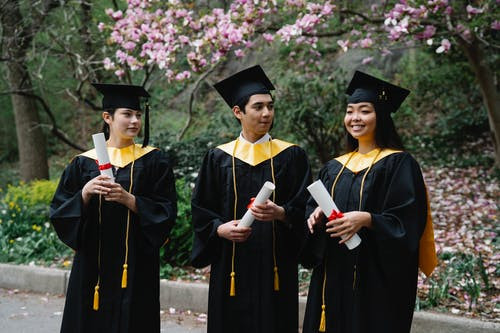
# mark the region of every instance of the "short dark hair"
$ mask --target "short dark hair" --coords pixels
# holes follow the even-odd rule
[[[382,107],[380,105],[374,104],[374,108],[376,115],[375,140],[377,147],[382,148],[388,148],[398,150],[404,150],[404,146],[400,137],[396,130],[394,122],[388,111],[382,110]],[[358,148],[359,144],[357,140],[346,130],[346,147],[347,151],[351,152]]]
[[[251,97],[252,96],[256,94],[252,94],[242,97],[235,105],[236,107],[237,105],[244,114],[245,112],[245,108],[249,101]],[[273,101],[274,101],[274,99],[273,95],[269,92],[268,94],[270,95]],[[237,117],[236,120],[240,123],[241,123],[239,119]]]

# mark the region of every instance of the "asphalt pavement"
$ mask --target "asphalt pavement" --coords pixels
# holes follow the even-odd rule
[[[12,289],[0,289],[0,333],[50,333],[59,332],[64,304],[64,297],[47,294],[30,293],[22,292]],[[188,312],[181,312],[172,308],[162,310],[161,332],[170,333],[206,333],[206,316],[203,314],[195,314]]]

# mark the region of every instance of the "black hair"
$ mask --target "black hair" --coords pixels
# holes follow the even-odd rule
[[[374,108],[376,115],[375,142],[378,148],[388,148],[396,150],[404,150],[404,146],[402,142],[401,138],[397,132],[395,127],[394,122],[389,112],[382,110],[382,107],[380,105],[374,104]],[[346,150],[349,152],[353,151],[358,148],[359,144],[357,140],[346,130]]]
[[[245,108],[249,101],[251,97],[251,96],[255,95],[255,93],[251,93],[253,94],[247,95],[243,97],[235,103],[235,106],[238,106],[240,110],[244,113],[245,113]],[[272,94],[269,92],[267,93],[263,93],[265,94],[269,94],[274,102],[274,98]],[[235,119],[241,124],[240,120],[237,118]]]
[[[108,124],[104,121],[103,122],[102,131],[104,134],[106,140],[108,140],[110,135],[110,129]],[[115,113],[116,109],[106,109],[103,111],[108,113],[113,117],[114,115],[114,111]]]

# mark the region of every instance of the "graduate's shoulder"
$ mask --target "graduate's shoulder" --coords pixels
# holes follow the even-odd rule
[[[299,153],[305,155],[305,151],[301,147],[294,143],[278,139],[272,139],[271,144],[272,142],[272,151],[274,156],[281,154],[283,152],[294,152]],[[250,144],[237,140],[232,140],[232,141],[219,145],[209,150],[209,153],[216,155],[223,153],[230,155],[232,155],[234,151],[236,144],[239,147],[244,146]],[[263,143],[258,144],[267,146],[267,142]]]

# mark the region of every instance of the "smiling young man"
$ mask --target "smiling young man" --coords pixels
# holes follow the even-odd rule
[[[304,229],[304,211],[307,198],[306,187],[312,179],[307,158],[303,150],[294,144],[272,138],[269,134],[274,118],[274,101],[270,92],[274,87],[260,66],[254,66],[238,73],[218,83],[214,86],[229,106],[241,125],[241,134],[237,139],[210,150],[206,155],[199,173],[192,199],[192,210],[195,235],[192,256],[193,267],[211,266],[208,317],[208,333],[236,332],[243,333],[290,333],[297,332],[298,322],[298,284],[297,257]],[[249,204],[266,181],[272,181],[276,186],[275,193],[264,204],[251,206],[252,213],[256,219],[251,227],[238,227],[239,221],[246,211]]]

